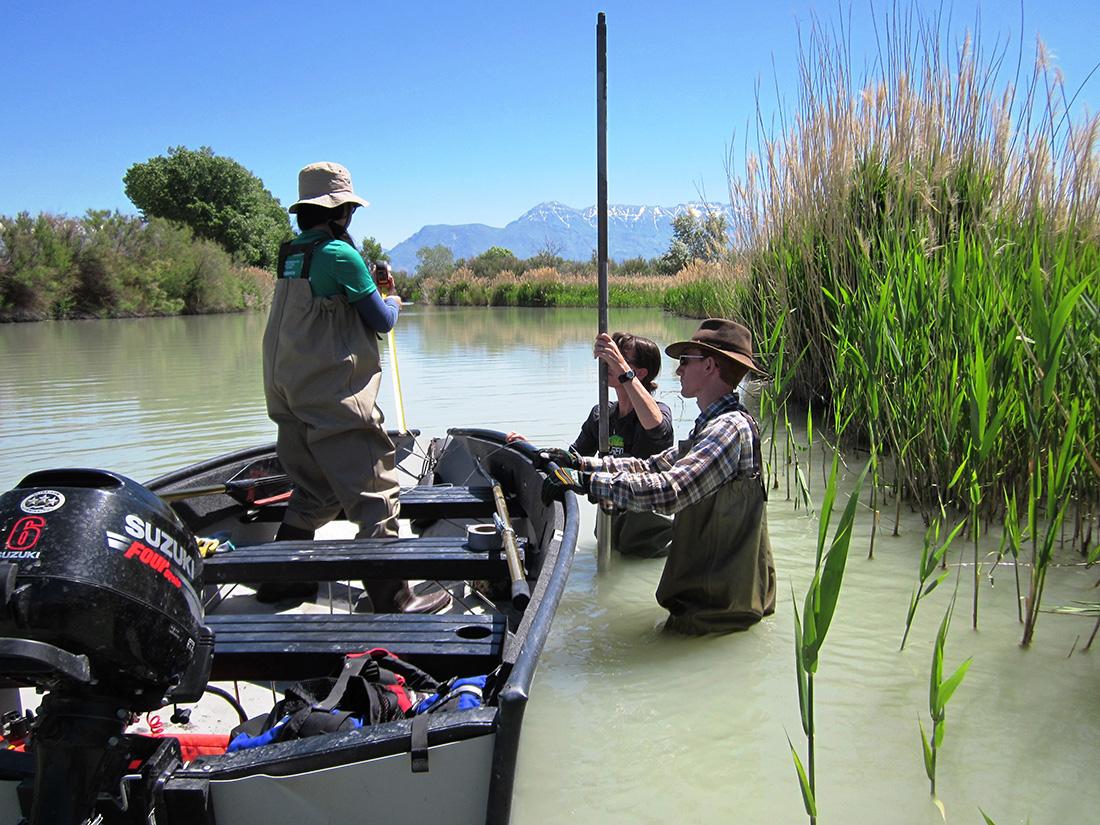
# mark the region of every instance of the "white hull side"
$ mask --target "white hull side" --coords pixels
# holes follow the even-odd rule
[[[429,772],[412,773],[409,754],[405,753],[288,777],[256,776],[210,783],[218,825],[318,825],[332,823],[401,822],[435,822],[443,818],[450,825],[482,825],[485,820],[495,736],[485,736],[429,748]]]

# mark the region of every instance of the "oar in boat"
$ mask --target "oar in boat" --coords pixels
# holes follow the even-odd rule
[[[512,526],[503,491],[499,482],[483,468],[480,461],[475,458],[475,470],[492,488],[498,525],[501,535],[511,582],[511,600],[514,608],[522,611],[530,601],[530,591],[519,556],[515,532]],[[518,442],[508,446],[524,451]]]
[[[396,348],[396,337],[393,327],[387,331],[387,339],[390,357],[390,369],[395,398],[398,429],[403,434],[408,432],[403,402]],[[390,266],[388,262],[380,261],[371,265],[375,282],[379,290],[386,289],[392,292],[396,290]]]
[[[494,478],[492,488],[497,515],[500,521],[500,527],[506,560],[511,580],[511,603],[518,610],[523,610],[530,601],[530,590],[519,557],[515,531],[511,523],[502,488]]]
[[[387,334],[390,357],[391,376],[395,397],[398,427],[401,433],[408,432],[405,415],[396,350],[396,340],[394,331],[391,327]]]
[[[188,488],[160,494],[160,498],[168,502],[180,501],[192,498],[220,494],[228,495],[243,504],[261,505],[270,503],[289,495],[289,488],[292,482],[287,474],[280,474],[263,477],[235,479],[219,484]]]

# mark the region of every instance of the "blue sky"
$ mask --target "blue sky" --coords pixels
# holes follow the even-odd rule
[[[427,223],[484,223],[499,227],[541,201],[556,200],[579,208],[595,204],[595,24],[598,10],[608,15],[609,199],[614,203],[673,205],[698,197],[726,201],[725,147],[740,147],[755,112],[758,83],[765,113],[777,112],[776,87],[786,100],[796,96],[798,33],[816,16],[830,25],[851,15],[853,63],[859,68],[874,57],[869,3],[757,2],[586,2],[351,2],[328,4],[237,1],[4,3],[2,14],[4,128],[0,132],[0,214],[47,211],[78,216],[91,207],[134,212],[120,182],[127,168],[177,145],[207,146],[244,164],[286,205],[295,200],[297,168],[315,160],[336,160],[350,167],[358,191],[373,203],[352,228],[391,247]],[[1074,91],[1099,59],[1100,3],[1024,0],[1022,29],[1020,2],[982,2],[980,29],[987,44],[1012,37],[1011,64],[1022,32],[1025,64],[1030,66],[1038,33]],[[974,26],[976,3],[970,0],[949,5],[955,33]],[[1098,111],[1099,72],[1083,88],[1077,103]],[[916,0],[921,8],[936,9],[939,3]]]

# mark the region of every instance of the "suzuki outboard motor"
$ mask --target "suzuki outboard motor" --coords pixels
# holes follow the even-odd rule
[[[0,499],[0,677],[48,690],[33,729],[32,742],[36,765],[32,825],[78,825],[91,817],[100,791],[115,795],[128,759],[123,733],[131,714],[155,709],[168,703],[198,701],[209,676],[214,636],[204,625],[200,597],[201,558],[194,537],[163,500],[127,477],[100,470],[68,469],[32,473]]]

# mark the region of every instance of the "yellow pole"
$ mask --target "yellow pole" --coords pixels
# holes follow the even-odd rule
[[[396,349],[395,331],[391,328],[387,334],[390,357],[391,376],[394,390],[398,430],[402,433],[408,433],[406,422]]]

